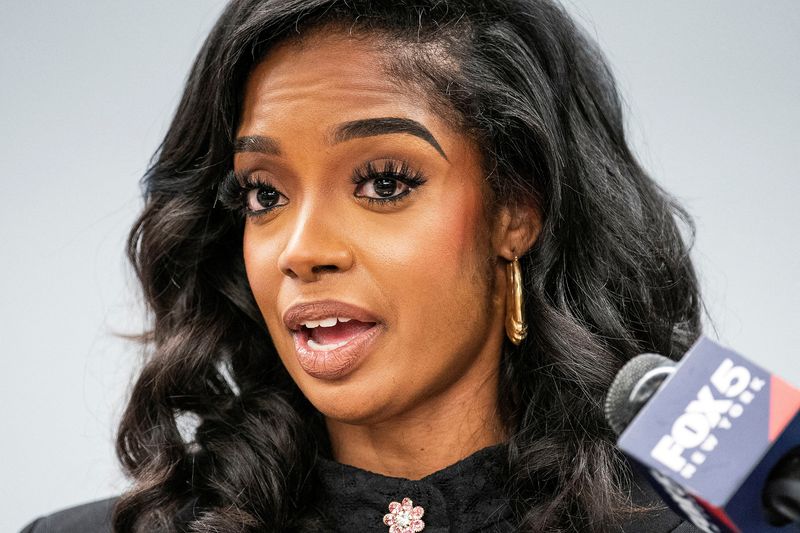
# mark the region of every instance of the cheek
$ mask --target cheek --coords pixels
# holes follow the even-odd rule
[[[453,276],[462,271],[471,264],[476,255],[478,244],[478,220],[474,215],[474,211],[466,201],[446,206],[442,206],[420,232],[422,237],[418,241],[416,251],[419,256],[420,266],[427,265],[421,271],[425,273],[436,273],[440,276],[448,277]],[[472,198],[463,198],[468,201]]]
[[[247,224],[244,229],[242,248],[247,279],[257,303],[264,317],[268,324],[272,321],[276,306],[274,304],[280,284],[280,273],[276,263],[279,252],[277,244],[259,234],[258,228]]]
[[[415,227],[414,247],[409,247],[409,257],[413,259],[411,265],[398,274],[393,286],[399,319],[395,329],[394,344],[390,349],[392,369],[385,382],[394,383],[398,375],[410,390],[435,391],[447,386],[463,375],[483,352],[493,326],[490,288],[492,282],[485,273],[490,244],[482,211],[481,198],[477,192],[464,191],[456,197],[445,194],[437,203],[437,209],[428,211],[430,216]]]
[[[473,263],[478,248],[482,247],[482,219],[480,191],[474,190],[470,183],[460,183],[456,186],[442,187],[427,197],[425,202],[406,220],[405,230],[401,225],[395,229],[403,242],[396,244],[394,249],[402,251],[402,257],[396,258],[402,263],[406,263],[408,275],[426,278],[433,274],[437,276],[447,276],[460,271]]]
[[[465,186],[457,195],[450,191],[432,200],[430,206],[415,217],[414,224],[402,233],[406,238],[394,247],[392,261],[396,265],[386,269],[394,271],[393,279],[385,279],[379,284],[393,288],[392,300],[396,302],[405,319],[400,322],[401,327],[418,328],[423,325],[430,335],[426,342],[445,334],[449,336],[453,331],[463,331],[464,313],[473,313],[486,297],[486,280],[483,274],[488,241],[484,237],[480,195]],[[419,329],[406,332],[414,338],[419,335]]]

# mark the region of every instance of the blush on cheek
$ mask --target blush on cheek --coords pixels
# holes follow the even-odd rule
[[[477,252],[481,233],[479,225],[482,223],[481,206],[478,196],[470,187],[462,187],[460,195],[447,205],[442,205],[435,228],[430,232],[431,243],[441,254],[439,259],[442,263],[454,265],[470,263],[470,257]]]
[[[270,306],[274,308],[277,298],[277,291],[280,286],[280,274],[277,264],[277,251],[271,242],[258,235],[258,230],[252,228],[246,223],[243,237],[242,250],[247,280],[258,305],[266,320]]]
[[[464,322],[475,318],[476,309],[485,309],[487,280],[484,267],[487,243],[480,195],[465,184],[435,198],[434,207],[426,209],[423,216],[418,217],[413,229],[414,237],[407,240],[414,246],[406,246],[407,256],[402,257],[403,267],[388,266],[386,270],[398,273],[385,281],[394,300],[400,302],[401,314],[405,320],[401,324],[403,335],[415,348],[412,352],[431,349],[436,353],[444,353],[464,341]],[[437,366],[438,362],[431,360],[420,361],[411,355],[416,364]]]

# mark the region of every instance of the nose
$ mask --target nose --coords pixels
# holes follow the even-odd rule
[[[299,215],[292,233],[278,260],[281,272],[288,277],[306,282],[318,281],[323,273],[345,272],[353,266],[353,255],[347,241],[347,237],[341,221],[330,210],[310,205]]]

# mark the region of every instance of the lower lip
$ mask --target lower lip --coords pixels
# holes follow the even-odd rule
[[[341,378],[352,372],[368,353],[369,349],[380,333],[380,324],[375,325],[353,337],[344,345],[329,351],[320,351],[311,349],[307,343],[308,335],[304,333],[294,332],[292,334],[299,363],[306,373],[316,378],[330,380]]]

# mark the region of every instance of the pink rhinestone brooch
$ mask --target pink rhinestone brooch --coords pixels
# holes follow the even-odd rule
[[[425,524],[421,519],[424,513],[424,509],[420,506],[414,507],[411,499],[407,498],[403,498],[402,502],[390,502],[389,507],[390,513],[385,515],[383,519],[383,523],[389,526],[389,533],[414,533],[424,530]]]

